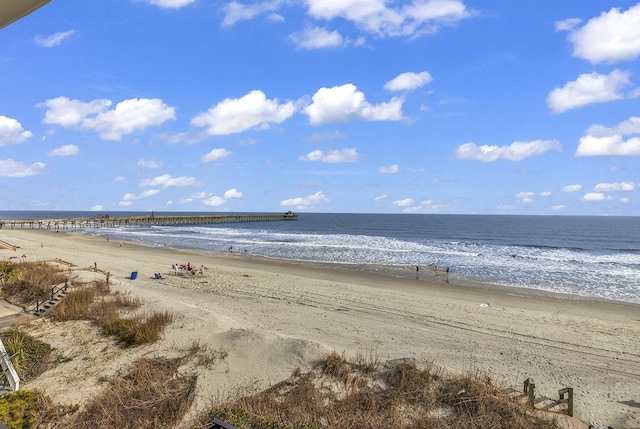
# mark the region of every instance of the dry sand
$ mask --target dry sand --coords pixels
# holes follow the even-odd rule
[[[538,395],[556,398],[558,389],[571,386],[575,389],[575,416],[599,428],[640,428],[640,306],[559,296],[549,296],[495,288],[480,288],[405,278],[307,264],[265,260],[243,255],[209,254],[115,242],[96,237],[54,231],[0,230],[0,239],[21,246],[16,252],[0,249],[0,260],[13,256],[32,261],[60,258],[82,267],[96,267],[110,272],[115,289],[140,296],[150,309],[170,309],[177,317],[160,343],[122,352],[110,346],[110,340],[91,334],[96,330],[87,321],[61,325],[46,320],[38,321],[34,331],[71,358],[31,384],[44,390],[60,403],[81,403],[97,393],[100,381],[121,371],[139,356],[176,354],[195,340],[214,349],[228,351],[228,358],[208,370],[200,370],[196,409],[203,410],[209,403],[234,392],[255,392],[288,377],[295,368],[308,368],[312,361],[333,350],[350,355],[375,355],[381,360],[411,357],[420,362],[432,362],[453,371],[486,373],[499,383],[519,389],[526,377],[534,377]],[[171,264],[205,265],[207,269],[203,276],[174,276]],[[165,280],[152,279],[154,272],[161,272]],[[137,280],[129,279],[132,270],[139,272]]]

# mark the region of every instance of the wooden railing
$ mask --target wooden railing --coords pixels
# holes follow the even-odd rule
[[[573,388],[569,387],[562,388],[558,392],[559,398],[556,402],[558,404],[562,404],[566,403],[567,407],[566,414],[572,418],[574,414],[574,393]],[[529,377],[524,382],[524,393],[527,399],[527,403],[530,407],[535,409],[535,383],[533,378]],[[567,398],[564,396],[567,395]]]
[[[51,298],[47,297],[47,298],[42,300],[38,299],[35,304],[35,310],[36,314],[40,314],[40,306],[50,301],[54,301],[57,294],[63,291],[66,292],[68,287],[68,281],[66,278],[64,284],[53,286],[51,289]]]

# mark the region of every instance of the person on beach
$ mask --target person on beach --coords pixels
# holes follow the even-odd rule
[[[416,266],[416,280],[420,279],[419,278],[419,266]]]

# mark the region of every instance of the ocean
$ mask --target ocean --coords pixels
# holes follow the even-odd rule
[[[640,304],[640,217],[475,215],[401,214],[333,214],[299,213],[298,221],[284,221],[191,226],[143,227],[88,230],[84,233],[110,237],[114,240],[127,240],[153,245],[220,253],[231,251],[264,257],[325,264],[350,265],[358,270],[383,265],[410,276],[415,274],[415,266],[434,264],[441,268],[449,267],[452,278],[473,283],[484,283],[549,292],[620,301]],[[35,219],[96,216],[95,212],[0,212],[0,219]],[[149,212],[113,212],[110,216],[149,215]],[[156,214],[199,214],[195,213],[156,212]]]

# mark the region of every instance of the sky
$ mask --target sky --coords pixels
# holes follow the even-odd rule
[[[106,214],[118,211],[408,213],[551,215],[640,215],[640,2],[619,0],[556,1],[472,0],[272,0],[268,1],[178,0],[55,0],[0,31],[0,210],[90,210]]]

